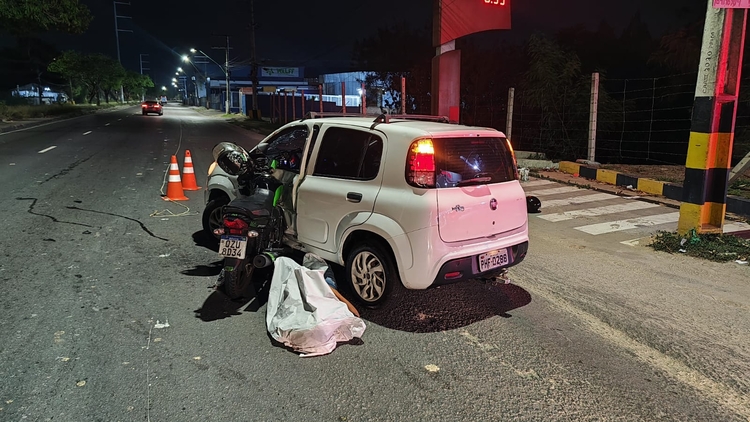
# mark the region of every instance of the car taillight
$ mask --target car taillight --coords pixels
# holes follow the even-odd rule
[[[421,139],[413,142],[409,150],[409,155],[407,163],[407,180],[410,184],[422,187],[434,187],[435,183],[435,155],[433,143],[431,139]]]
[[[236,235],[240,235],[244,233],[249,227],[247,223],[243,220],[239,218],[227,218],[223,220],[223,225],[225,229],[229,231],[229,234]]]

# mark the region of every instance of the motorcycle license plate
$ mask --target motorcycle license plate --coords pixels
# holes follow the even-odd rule
[[[231,258],[244,259],[247,243],[247,238],[239,236],[222,236],[220,240],[219,251],[219,255],[222,257],[227,257]]]
[[[479,255],[479,268],[480,272],[486,271],[506,265],[509,263],[509,257],[507,249],[501,249]]]

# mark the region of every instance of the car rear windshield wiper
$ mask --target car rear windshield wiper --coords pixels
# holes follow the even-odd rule
[[[492,180],[492,177],[475,177],[477,178],[468,179],[457,182],[456,186],[461,186],[471,184],[476,184],[488,182]]]

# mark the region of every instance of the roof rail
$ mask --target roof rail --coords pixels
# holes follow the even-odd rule
[[[330,117],[366,117],[366,114],[358,113],[352,113],[330,112],[307,112],[301,120],[310,119]]]
[[[372,122],[377,123],[384,123],[388,124],[393,119],[415,120],[424,121],[432,121],[444,123],[451,123],[448,117],[444,116],[427,115],[409,114],[391,115],[393,114],[381,114]]]

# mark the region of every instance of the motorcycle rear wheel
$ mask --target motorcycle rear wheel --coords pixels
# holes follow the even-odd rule
[[[254,267],[249,264],[249,271],[244,268],[236,268],[232,271],[222,270],[219,277],[222,279],[221,288],[226,295],[231,299],[234,300],[242,298],[251,298],[255,292],[251,292],[253,274],[254,272]]]

